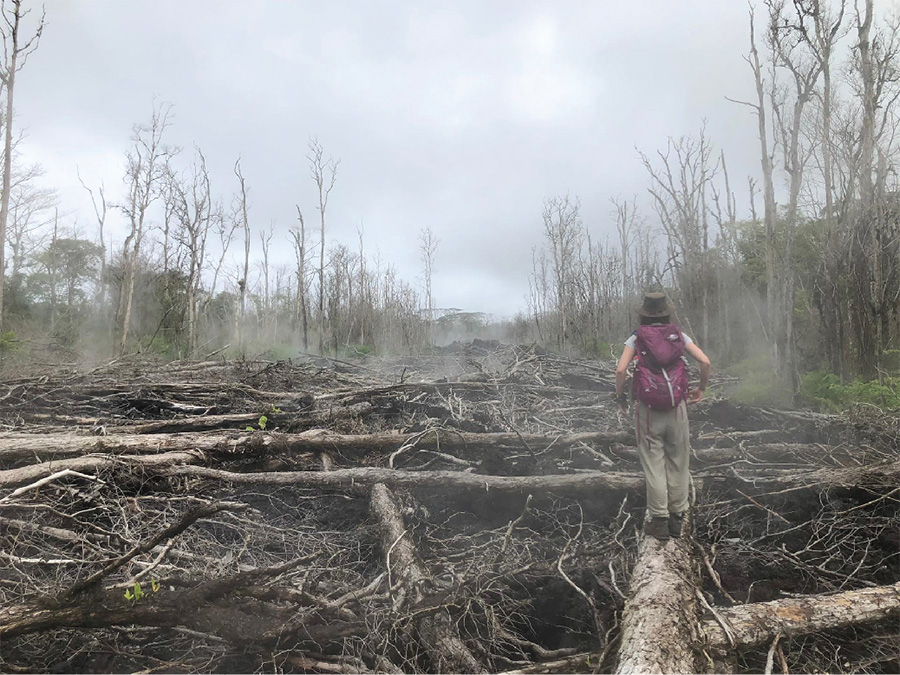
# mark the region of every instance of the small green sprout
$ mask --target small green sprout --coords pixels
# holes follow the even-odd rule
[[[268,417],[265,415],[261,415],[258,420],[258,430],[266,430],[268,422]],[[255,431],[257,427],[248,426],[244,428],[247,431]],[[280,410],[274,409],[278,412],[282,412]]]
[[[146,595],[143,590],[140,583],[136,581],[132,588],[127,589],[124,594],[125,599],[134,603],[138,602]],[[155,585],[158,589],[159,584],[154,580]]]

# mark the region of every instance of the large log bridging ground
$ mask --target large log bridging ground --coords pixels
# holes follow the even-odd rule
[[[638,559],[631,577],[630,592],[623,614],[617,673],[624,675],[643,673],[687,673],[698,672],[691,645],[696,641],[698,617],[696,595],[699,584],[690,539],[686,530],[683,536],[663,543],[653,537],[645,536],[640,543]]]

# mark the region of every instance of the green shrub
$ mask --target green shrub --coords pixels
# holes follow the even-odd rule
[[[861,403],[874,405],[888,409],[900,408],[900,377],[884,377],[881,383],[874,381],[855,380],[846,384],[842,384],[839,377],[833,373],[819,370],[806,373],[801,379],[800,393],[805,403],[821,410],[830,411],[840,411],[854,404]]]
[[[617,359],[621,353],[620,345],[615,346],[618,350],[618,354],[613,354],[610,343],[601,340],[595,337],[591,337],[582,339],[580,347],[580,354],[590,358],[608,359],[613,358]]]
[[[357,344],[355,345],[348,345],[341,348],[341,356],[346,358],[351,357],[362,358],[374,353],[375,349],[374,345],[364,344]]]
[[[0,333],[0,353],[8,353],[14,351],[18,348],[18,340],[14,331],[7,331]]]
[[[792,403],[792,396],[790,384],[779,377],[769,357],[763,355],[748,358],[735,364],[729,369],[731,373],[741,378],[740,382],[731,392],[730,396],[734,401],[745,404],[772,407],[790,407]]]
[[[296,357],[298,353],[298,349],[291,345],[282,343],[278,343],[270,346],[262,352],[261,356],[269,360],[277,361],[281,361]]]

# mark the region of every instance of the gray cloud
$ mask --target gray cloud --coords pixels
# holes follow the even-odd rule
[[[663,148],[667,137],[696,132],[705,117],[712,140],[726,149],[734,183],[757,171],[753,122],[746,110],[723,100],[751,94],[750,77],[742,58],[747,46],[747,8],[740,2],[459,2],[297,2],[52,0],[46,4],[50,24],[40,48],[21,75],[17,95],[18,123],[28,128],[26,156],[43,164],[74,218],[90,223],[89,204],[75,177],[75,166],[92,182],[104,180],[110,193],[120,190],[123,155],[133,123],[148,119],[154,95],[176,106],[170,141],[190,151],[195,142],[206,152],[219,190],[226,196],[236,187],[230,169],[239,154],[252,191],[252,225],[261,230],[274,220],[281,234],[295,221],[295,204],[301,204],[309,224],[316,219],[314,190],[305,160],[308,138],[316,135],[329,153],[343,162],[329,208],[329,236],[356,249],[358,226],[364,225],[366,246],[411,281],[419,274],[418,231],[429,225],[441,241],[436,266],[436,304],[508,315],[523,305],[532,248],[541,242],[540,204],[546,196],[568,192],[582,199],[584,222],[598,238],[612,233],[609,196],[643,194],[647,182],[634,150]]]

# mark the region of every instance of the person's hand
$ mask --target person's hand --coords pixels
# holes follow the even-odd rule
[[[696,388],[691,391],[689,395],[688,404],[694,404],[699,402],[703,399],[704,395],[703,389]]]
[[[624,392],[621,394],[615,395],[613,397],[617,404],[619,413],[627,417],[628,415],[628,403],[627,396]]]

